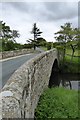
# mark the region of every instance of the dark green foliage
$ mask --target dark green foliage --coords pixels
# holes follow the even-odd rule
[[[33,46],[33,44],[25,44],[24,43],[23,48],[27,48],[28,49],[29,48],[30,50]]]
[[[80,73],[80,63],[73,63],[75,62],[71,63],[67,61],[66,60],[63,64],[62,60],[61,63],[59,67],[62,74],[63,73]]]
[[[2,51],[7,51],[14,50],[15,49],[14,42],[12,41],[8,41],[5,43],[4,39],[2,42]]]
[[[39,46],[46,46],[47,42],[44,38],[40,37],[41,38],[37,38],[37,40],[36,45]]]
[[[25,46],[19,43],[16,43],[15,41],[14,46],[15,50],[21,49],[25,48],[22,46]]]
[[[52,42],[47,42],[47,50],[50,50],[51,48]]]
[[[6,40],[2,40],[2,51],[9,51],[14,50],[23,49],[23,45],[20,44],[12,41],[10,40],[6,42]]]
[[[48,87],[48,89],[44,91],[40,98],[39,103],[38,101],[38,105],[35,111],[35,118],[37,119],[42,118],[42,120],[44,119],[46,120],[48,118],[70,118],[68,119],[73,118],[80,118],[79,114],[77,113],[79,112],[78,105],[78,92],[74,90],[70,90],[63,88],[53,88],[49,89]]]

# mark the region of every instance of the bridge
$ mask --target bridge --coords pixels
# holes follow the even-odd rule
[[[31,59],[26,62],[14,72],[5,85],[2,89],[1,93],[0,94],[0,118],[34,118],[34,111],[36,107],[40,96],[45,88],[50,87],[52,83],[50,82],[52,82],[51,77],[52,79],[51,71],[54,70],[54,66],[56,70],[56,65],[58,65],[58,58],[57,51],[56,49],[52,49],[52,50],[41,53],[33,58]]]

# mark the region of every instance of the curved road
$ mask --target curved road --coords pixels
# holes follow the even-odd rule
[[[23,64],[30,59],[36,56],[38,54],[25,54],[27,55],[23,55],[11,58],[7,59],[5,59],[1,62],[0,63],[0,68],[2,65],[2,72],[0,72],[0,88],[1,88],[5,85],[7,81],[14,72]],[[1,80],[2,80],[3,81],[1,81]],[[2,82],[2,85],[1,83]]]

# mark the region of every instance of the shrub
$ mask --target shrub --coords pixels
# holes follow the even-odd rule
[[[51,48],[51,42],[48,42],[46,46],[47,46],[47,50],[50,50]]]
[[[74,90],[70,90],[63,88],[48,88],[41,96],[37,107],[35,111],[35,119],[42,118],[42,119],[53,118],[80,118],[79,114],[78,113],[78,92]]]

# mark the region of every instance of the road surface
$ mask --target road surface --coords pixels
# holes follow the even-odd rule
[[[27,55],[18,56],[14,58],[15,57],[11,58],[10,58],[6,60],[2,60],[4,61],[0,62],[0,67],[2,63],[2,72],[0,72],[0,89],[5,85],[7,81],[14,72],[23,64],[30,59],[36,56],[38,54],[25,54]],[[1,80],[2,80],[2,81],[1,82]],[[1,84],[2,84],[2,85],[1,86]]]

